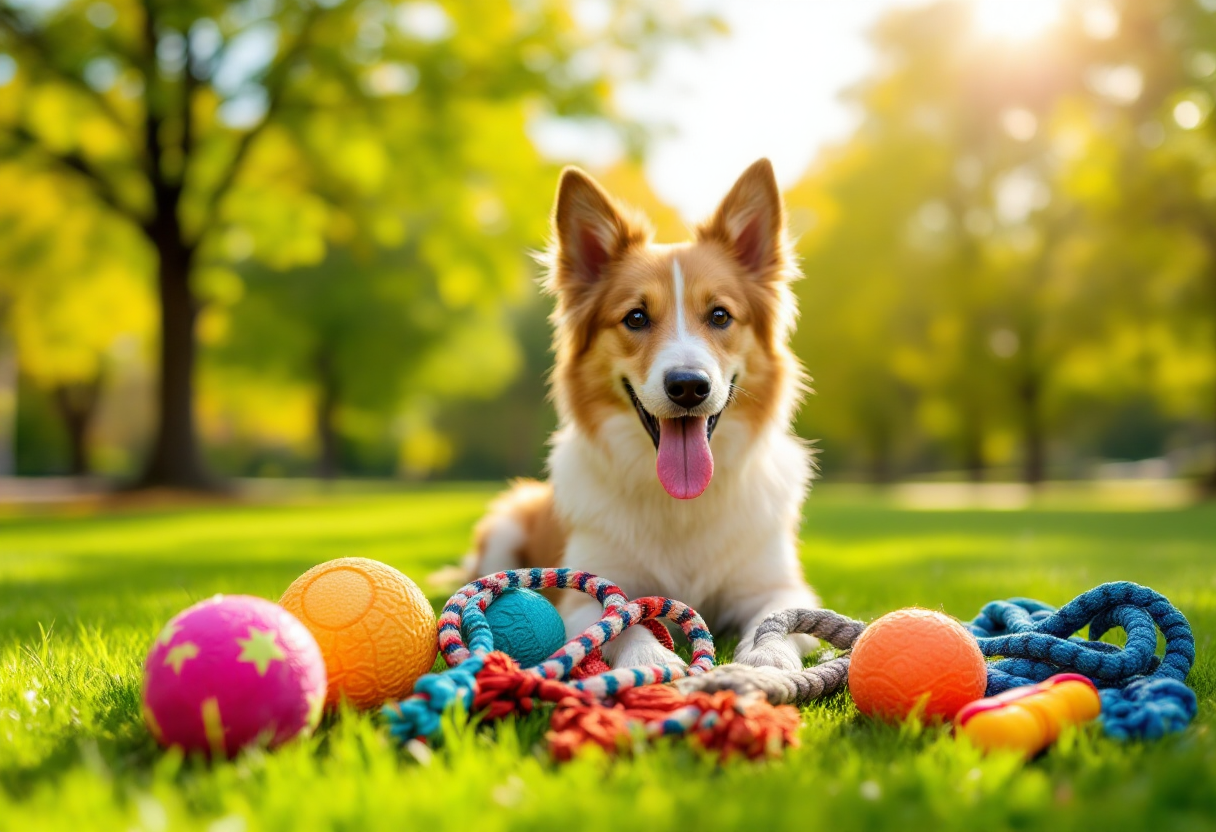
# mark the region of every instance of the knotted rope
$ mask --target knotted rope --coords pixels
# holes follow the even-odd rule
[[[724,757],[738,752],[750,757],[771,754],[796,741],[797,710],[776,708],[761,699],[740,697],[732,692],[686,696],[670,688],[646,687],[705,672],[714,666],[713,639],[697,612],[681,602],[655,596],[629,601],[618,587],[589,573],[566,569],[533,568],[496,573],[466,585],[447,602],[439,620],[439,649],[451,668],[445,673],[422,676],[409,699],[383,707],[392,735],[401,743],[438,734],[442,713],[454,703],[492,720],[514,712],[528,713],[540,702],[556,703],[548,736],[551,751],[561,760],[589,742],[613,751],[626,747],[635,736],[687,735]],[[518,588],[573,588],[594,596],[605,609],[602,618],[540,665],[522,670],[508,655],[493,651],[493,639],[484,611],[504,590]],[[679,625],[692,646],[692,660],[687,667],[678,663],[612,670],[567,682],[575,668],[628,627],[665,618]]]
[[[847,683],[849,658],[847,654],[798,671],[787,671],[772,667],[759,667],[738,663],[727,664],[715,668],[709,673],[676,681],[676,688],[685,693],[731,690],[741,695],[758,694],[774,705],[788,704],[801,706],[838,690]],[[790,609],[774,613],[765,619],[756,631],[753,644],[755,652],[763,654],[767,645],[795,633],[815,636],[842,650],[850,649],[866,624],[829,610]]]
[[[1111,582],[1089,590],[1057,610],[1041,602],[1018,598],[988,603],[969,626],[986,657],[1004,657],[988,665],[988,696],[1013,687],[1035,683],[1059,672],[1078,672],[1090,678],[1100,689],[1104,733],[1117,739],[1154,738],[1185,728],[1197,713],[1196,695],[1184,683],[1196,657],[1193,634],[1187,619],[1164,596],[1149,588],[1130,582]],[[1097,640],[1115,626],[1124,630],[1127,638],[1123,648]],[[1164,657],[1155,656],[1159,629],[1166,642]],[[1089,624],[1089,640],[1073,636]]]

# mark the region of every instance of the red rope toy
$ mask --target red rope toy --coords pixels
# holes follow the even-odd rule
[[[524,569],[497,573],[468,584],[449,599],[439,619],[439,647],[451,669],[420,678],[411,697],[382,709],[398,742],[436,737],[440,730],[440,715],[455,703],[486,719],[498,719],[513,713],[531,713],[539,703],[555,703],[546,737],[552,755],[566,761],[580,748],[592,743],[611,753],[628,750],[636,740],[675,735],[686,736],[697,745],[724,758],[739,754],[752,759],[780,754],[786,746],[798,744],[799,711],[788,705],[771,705],[763,696],[741,696],[732,690],[680,692],[665,684],[679,678],[703,674],[714,666],[713,639],[700,616],[684,603],[655,596],[629,601],[617,586],[588,573],[567,569]],[[594,596],[604,607],[603,617],[539,666],[521,669],[508,655],[493,650],[493,638],[483,612],[504,590],[519,588],[573,588]],[[631,626],[644,625],[672,644],[660,618],[679,624],[694,652],[689,667],[673,664],[611,670],[603,663],[600,647]]]

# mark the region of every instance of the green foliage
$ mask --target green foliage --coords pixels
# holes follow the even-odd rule
[[[714,19],[653,0],[614,3],[598,22],[583,23],[566,0],[517,3],[158,0],[74,0],[60,4],[0,3],[0,155],[72,205],[83,226],[113,230],[116,218],[139,235],[123,272],[146,279],[154,271],[160,302],[161,422],[144,482],[198,487],[208,481],[195,448],[193,387],[196,330],[205,344],[225,347],[203,380],[217,400],[202,402],[201,421],[222,440],[244,421],[266,430],[267,395],[256,401],[263,375],[280,385],[271,395],[296,399],[279,441],[290,443],[300,435],[299,405],[316,393],[321,445],[333,444],[339,420],[344,436],[375,445],[395,422],[420,424],[402,444],[404,467],[432,468],[444,454],[426,443],[428,398],[486,397],[502,387],[518,364],[501,310],[524,286],[526,248],[542,244],[553,166],[539,158],[528,133],[539,120],[575,117],[616,124],[637,153],[646,135],[616,118],[610,99],[614,87],[649,70],[665,42],[703,36],[716,27]],[[4,239],[25,251],[39,240],[80,259],[94,255],[86,231],[45,223],[33,229],[10,228]],[[98,284],[66,263],[39,263],[40,271],[69,277],[65,291],[80,305],[87,287],[126,307],[134,292]],[[20,320],[44,327],[47,313],[22,309]],[[100,335],[79,346],[97,364]],[[234,327],[267,329],[226,339]],[[54,316],[73,305],[56,302]]]
[[[1093,728],[1069,734],[1046,756],[1026,765],[1004,754],[985,758],[941,729],[912,724],[894,728],[866,722],[844,694],[804,709],[803,746],[779,762],[717,766],[676,742],[615,762],[593,753],[559,767],[538,750],[544,724],[538,716],[478,732],[453,720],[442,748],[431,754],[396,751],[375,717],[348,713],[328,721],[316,737],[271,753],[248,753],[231,763],[208,765],[157,750],[141,724],[138,705],[141,661],[160,626],[180,608],[216,592],[246,592],[273,598],[313,563],[353,552],[390,562],[418,579],[456,560],[491,491],[430,488],[408,493],[336,496],[335,500],[92,516],[14,516],[0,521],[0,823],[7,829],[357,829],[446,828],[617,829],[630,823],[658,826],[877,829],[1191,829],[1208,827],[1216,813],[1216,744],[1212,730],[1216,675],[1210,648],[1216,628],[1216,590],[1205,562],[1216,522],[1212,507],[1144,513],[1048,500],[1024,512],[905,511],[844,489],[817,491],[808,509],[803,562],[827,605],[865,619],[913,603],[969,618],[988,600],[1020,594],[1059,603],[1104,580],[1131,579],[1152,585],[1176,602],[1195,627],[1200,656],[1190,679],[1202,702],[1196,725],[1165,741],[1123,745],[1106,740]]]
[[[21,195],[21,199],[0,200],[0,327],[13,339],[24,373],[45,388],[92,379],[104,370],[109,354],[122,339],[137,342],[147,333],[152,319],[146,277],[149,263],[129,228],[92,209],[81,189],[68,187],[14,164],[0,164],[0,193]]]
[[[984,37],[972,26],[973,5],[951,0],[891,12],[874,31],[879,68],[850,94],[863,119],[851,139],[824,156],[789,200],[808,210],[801,250],[810,279],[799,288],[807,318],[798,342],[824,400],[807,408],[803,428],[825,438],[827,466],[866,463],[878,478],[945,459],[979,477],[987,466],[1021,462],[1027,481],[1044,477],[1047,449],[1073,449],[1057,459],[1056,472],[1104,444],[1092,438],[1128,422],[1125,415],[1151,401],[1150,431],[1173,431],[1169,444],[1197,446],[1211,431],[1216,365],[1216,262],[1209,182],[1216,144],[1208,114],[1213,93],[1212,13],[1200,4],[1170,0],[1063,4],[1060,23],[1032,41]]]

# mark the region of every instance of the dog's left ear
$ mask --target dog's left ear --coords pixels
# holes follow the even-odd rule
[[[759,280],[783,274],[786,254],[786,232],[784,208],[771,163],[767,158],[762,158],[750,166],[740,177],[709,220],[697,229],[697,239],[703,241],[713,240],[724,244],[747,271]]]

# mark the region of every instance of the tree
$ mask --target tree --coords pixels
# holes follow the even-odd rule
[[[898,370],[910,334],[911,318],[906,312],[918,286],[915,251],[910,261],[900,241],[919,203],[926,169],[920,147],[869,142],[860,137],[825,156],[813,171],[787,195],[792,225],[808,225],[798,245],[807,279],[796,285],[803,319],[794,337],[795,350],[805,360],[823,404],[813,397],[800,417],[804,430],[824,439],[824,465],[854,464],[865,469],[874,482],[887,482],[894,477],[896,457],[908,451],[908,426],[913,420],[912,392]],[[889,198],[874,198],[880,190]],[[856,215],[865,210],[864,222]]]
[[[1120,24],[1112,35],[1091,46],[1089,59],[1105,76],[1097,75],[1086,91],[1088,104],[1101,120],[1108,139],[1105,147],[1120,188],[1091,200],[1095,222],[1108,231],[1117,258],[1144,266],[1127,294],[1137,300],[1141,328],[1159,329],[1156,363],[1159,400],[1186,413],[1203,412],[1208,443],[1216,442],[1216,190],[1212,186],[1216,160],[1216,124],[1211,117],[1213,97],[1216,93],[1216,58],[1210,50],[1216,31],[1216,15],[1208,4],[1150,0],[1116,4]],[[1208,496],[1216,495],[1216,462],[1201,479]],[[1204,370],[1179,373],[1201,355]],[[1145,253],[1152,253],[1152,263],[1144,263]]]
[[[969,6],[955,2],[890,13],[872,36],[883,59],[878,71],[848,94],[864,116],[855,134],[811,175],[805,196],[801,186],[791,194],[791,204],[809,203],[815,219],[802,247],[810,279],[800,291],[809,319],[803,331],[812,372],[826,393],[844,398],[843,416],[866,437],[873,477],[882,481],[892,476],[892,456],[912,422],[919,421],[932,436],[954,445],[955,455],[973,479],[981,479],[986,466],[985,439],[1004,410],[988,340],[994,324],[995,300],[985,247],[994,227],[990,194],[1002,162],[999,114],[1008,96],[993,83],[1008,74],[1005,60],[969,37]]]
[[[12,76],[0,91],[0,151],[51,174],[75,176],[90,184],[94,207],[134,225],[154,254],[159,323],[159,423],[140,484],[203,488],[214,485],[201,458],[195,412],[196,325],[209,296],[199,277],[204,268],[250,256],[277,268],[317,264],[332,243],[351,245],[393,237],[393,196],[406,192],[431,156],[425,143],[459,142],[482,125],[476,118],[479,103],[511,101],[540,113],[601,115],[613,82],[652,63],[656,47],[667,36],[695,31],[705,20],[680,23],[657,2],[619,3],[602,32],[585,33],[558,0],[528,5],[247,0],[236,4],[214,0],[77,0],[47,5],[0,3],[0,43]]]
[[[59,183],[12,164],[0,166],[0,191],[22,195],[21,201],[0,204],[0,228],[3,232],[0,250],[0,305],[4,310],[3,330],[12,353],[20,357],[21,373],[47,394],[61,420],[68,441],[70,474],[79,475],[90,473],[89,436],[112,349],[123,339],[141,340],[151,326],[150,293],[145,276],[148,264],[140,261],[140,247],[131,230],[107,215],[91,210],[71,183]]]
[[[1093,223],[1092,210],[1118,185],[1118,154],[1138,144],[1134,130],[1114,128],[1108,109],[1127,109],[1106,100],[1095,106],[1093,79],[1110,70],[1097,55],[1107,48],[1083,6],[1070,7],[1062,24],[1035,40],[1018,43],[981,39],[971,27],[972,3],[943,2],[890,13],[877,27],[873,38],[882,58],[877,71],[849,94],[864,115],[860,128],[790,196],[813,205],[817,221],[802,243],[811,280],[801,293],[811,319],[804,331],[811,367],[824,389],[849,370],[842,393],[852,430],[865,430],[872,448],[886,448],[895,432],[906,435],[914,417],[928,435],[951,443],[964,469],[977,481],[1008,435],[1019,437],[1023,480],[1034,485],[1046,477],[1048,438],[1061,424],[1060,408],[1074,355],[1092,357],[1125,330],[1130,313],[1143,309],[1143,292],[1132,284],[1142,276],[1143,259],[1121,253],[1121,265],[1102,255],[1127,233]]]

